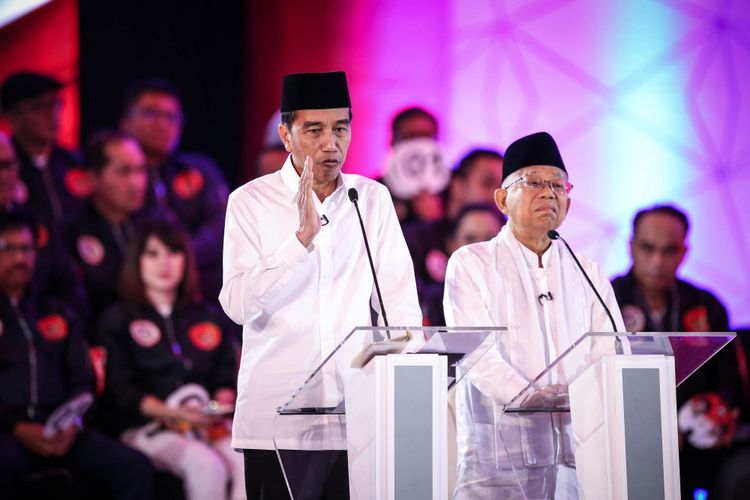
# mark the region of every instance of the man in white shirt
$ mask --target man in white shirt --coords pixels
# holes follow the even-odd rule
[[[508,222],[493,240],[463,246],[451,256],[447,267],[444,306],[447,326],[504,326],[508,328],[493,347],[474,367],[469,375],[470,384],[460,384],[457,395],[458,475],[454,498],[522,498],[518,482],[524,482],[528,498],[564,498],[575,494],[575,481],[558,474],[556,464],[572,465],[572,454],[564,439],[555,438],[555,428],[560,429],[560,419],[549,413],[530,419],[533,428],[506,432],[504,444],[496,433],[499,405],[506,404],[580,336],[589,331],[612,331],[611,322],[571,257],[559,242],[550,240],[547,232],[560,227],[570,206],[569,193],[572,187],[555,141],[548,133],[540,132],[517,140],[507,149],[504,160],[502,187],[495,191],[495,203],[508,218]],[[530,406],[565,401],[566,374],[561,370],[542,379],[524,403]],[[581,255],[579,260],[612,313],[619,331],[625,330],[611,286],[596,264]],[[513,456],[516,473],[508,461],[503,443]]]
[[[360,208],[391,325],[421,325],[413,266],[386,187],[361,176],[341,173],[351,137],[351,106],[344,72],[286,75],[283,80],[279,135],[289,155],[281,170],[251,181],[230,194],[225,225],[223,286],[219,299],[228,316],[243,326],[243,342],[232,446],[244,450],[248,498],[284,498],[288,493],[274,450],[274,420],[276,412],[344,337],[355,327],[371,324],[371,307],[381,315],[355,208],[347,197],[351,187],[358,191]],[[302,443],[285,443],[284,448],[303,451],[284,452],[291,462],[301,463],[317,481],[304,485],[305,491],[292,491],[297,499],[348,496],[346,453],[337,452],[325,436]]]

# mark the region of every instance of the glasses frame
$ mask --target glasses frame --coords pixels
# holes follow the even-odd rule
[[[540,191],[544,189],[545,184],[557,195],[564,196],[568,196],[570,192],[573,188],[573,184],[566,180],[564,182],[564,192],[559,192],[553,184],[553,180],[544,179],[535,175],[531,175],[532,178],[538,178],[542,183],[542,188],[531,187],[528,183],[528,176],[521,176],[502,189],[506,190],[515,185],[520,183],[523,188],[533,191]]]

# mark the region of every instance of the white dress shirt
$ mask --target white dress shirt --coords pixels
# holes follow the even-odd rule
[[[243,327],[243,342],[232,441],[232,447],[246,449],[273,449],[274,420],[277,409],[300,387],[307,377],[354,327],[371,325],[370,305],[379,313],[379,307],[356,211],[347,194],[348,188],[355,187],[359,194],[359,203],[390,325],[417,326],[422,322],[412,263],[387,189],[379,183],[357,175],[341,174],[334,192],[322,202],[313,196],[318,214],[328,219],[308,249],[302,245],[295,234],[299,227],[299,216],[295,200],[299,179],[289,157],[280,171],[256,179],[235,190],[229,197],[225,227],[223,285],[219,300],[228,316]],[[319,440],[318,449],[330,447],[324,440]]]
[[[493,240],[464,246],[451,255],[447,269],[444,303],[447,326],[505,326],[509,331],[500,333],[497,343],[473,367],[467,378],[470,383],[459,384],[456,397],[458,462],[457,487],[454,498],[514,498],[521,493],[505,456],[505,449],[497,433],[500,405],[507,403],[579,337],[590,331],[613,331],[609,319],[562,243],[554,241],[541,258],[543,268],[539,267],[539,257],[515,239],[507,224]],[[553,437],[552,428],[543,422],[527,434],[521,431],[506,433],[506,447],[520,464],[528,461],[536,466],[523,471],[538,475],[522,478],[542,485],[554,485],[555,481],[543,477],[555,471],[543,465],[553,465],[554,459],[546,443]],[[610,283],[595,263],[583,256],[577,256],[612,313],[619,331],[624,331],[624,325]],[[566,384],[566,372],[551,372],[541,384]],[[591,348],[600,353],[608,348],[602,344]],[[539,298],[540,294],[551,294],[551,299]]]

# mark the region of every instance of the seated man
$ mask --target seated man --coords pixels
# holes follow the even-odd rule
[[[559,455],[545,454],[533,457],[535,465],[517,472],[508,461],[496,434],[496,404],[506,404],[579,337],[588,331],[612,331],[612,323],[570,255],[560,242],[550,240],[548,232],[561,226],[570,206],[569,193],[572,187],[556,143],[550,135],[542,132],[521,138],[509,146],[504,159],[502,187],[495,191],[495,203],[509,219],[498,235],[489,241],[470,244],[459,249],[450,257],[446,273],[444,307],[447,326],[502,326],[508,328],[469,373],[470,384],[460,384],[456,396],[458,447],[457,485],[453,498],[520,498],[518,477],[526,484],[530,498],[563,498],[575,493],[574,469],[554,466],[562,461],[567,464],[565,446],[551,427],[552,419],[529,435],[532,439],[526,441],[516,431],[509,446],[515,466],[523,464],[542,438],[555,441]],[[594,262],[580,255],[579,260],[612,313],[619,331],[624,329],[610,284]],[[555,372],[538,381],[538,389],[528,400],[564,398],[567,374]]]
[[[689,228],[688,216],[676,207],[669,205],[657,205],[638,212],[633,221],[633,235],[630,243],[632,266],[628,273],[613,280],[612,284],[628,331],[635,332],[729,332],[728,314],[724,306],[712,293],[676,277],[687,250],[686,239]],[[682,444],[680,454],[681,492],[691,495],[695,488],[707,489],[713,496],[712,488],[715,482],[715,474],[733,440],[739,405],[739,381],[733,377],[726,377],[728,372],[740,373],[737,356],[732,346],[727,346],[678,387],[677,398]]]
[[[205,156],[185,153],[178,151],[183,125],[183,116],[181,96],[177,87],[167,81],[159,79],[150,79],[137,82],[130,88],[126,98],[119,128],[135,137],[143,151],[147,167],[148,181],[146,204],[148,210],[159,210],[163,215],[172,214],[188,230],[201,274],[201,289],[206,301],[216,302],[222,281],[222,240],[228,189],[224,176],[212,160]]]
[[[80,206],[91,192],[80,167],[80,161],[77,154],[60,146],[57,141],[61,123],[63,101],[61,95],[62,83],[48,76],[30,72],[20,72],[9,76],[0,86],[0,104],[4,115],[10,125],[13,144],[20,167],[20,184],[17,201],[22,204],[27,204],[39,222],[47,227],[58,226],[62,224],[66,215]]]
[[[74,397],[93,390],[93,378],[82,333],[72,311],[54,299],[33,294],[29,286],[33,275],[36,255],[35,226],[31,220],[17,213],[0,214],[0,489],[4,498],[16,498],[21,478],[28,472],[64,465],[75,476],[106,488],[107,498],[130,499],[152,498],[152,471],[148,459],[140,453],[104,436],[94,429],[82,428],[75,424],[64,425],[58,430],[45,430],[47,418],[60,406]]]
[[[147,173],[143,152],[134,138],[122,132],[105,130],[95,134],[89,142],[86,152],[85,165],[92,182],[93,193],[80,212],[73,214],[68,225],[67,235],[69,248],[75,259],[89,297],[94,322],[105,308],[118,299],[117,280],[122,265],[127,244],[135,233],[135,218],[144,205],[147,182]]]

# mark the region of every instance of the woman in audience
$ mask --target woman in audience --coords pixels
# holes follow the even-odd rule
[[[128,249],[120,281],[122,301],[105,312],[97,328],[97,340],[108,349],[105,399],[103,404],[107,422],[123,441],[148,455],[156,467],[165,469],[182,478],[188,500],[226,498],[227,480],[232,482],[229,496],[232,500],[245,497],[242,455],[230,449],[228,417],[220,415],[231,410],[235,401],[236,357],[226,327],[226,319],[221,313],[194,298],[198,289],[197,276],[187,234],[172,221],[150,220],[141,227]]]

